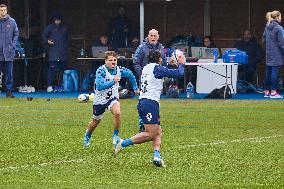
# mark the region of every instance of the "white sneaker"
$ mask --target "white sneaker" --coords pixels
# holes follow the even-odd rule
[[[270,98],[270,94],[264,94],[264,98]]]
[[[123,139],[119,139],[121,140],[118,142],[119,143],[115,146],[114,153],[115,158],[119,152],[123,149],[122,145]]]
[[[30,93],[31,92],[31,88],[26,85],[24,86],[20,86],[18,91],[22,93]]]
[[[270,94],[269,90],[265,90],[264,93],[264,98],[270,98]]]
[[[284,97],[282,96],[278,93],[273,93],[275,94],[272,94],[271,93],[270,98],[277,99],[282,99]]]
[[[154,157],[153,161],[154,165],[156,165],[158,167],[166,167],[166,166],[162,158],[156,157]]]
[[[52,86],[48,86],[47,88],[47,92],[53,92],[53,90]]]

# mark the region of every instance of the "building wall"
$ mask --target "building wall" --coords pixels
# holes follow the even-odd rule
[[[128,17],[132,20],[134,33],[139,34],[139,1],[126,1],[86,0],[69,0],[67,1],[49,0],[47,4],[47,14],[48,16],[57,11],[61,12],[65,17],[65,22],[70,26],[72,33],[72,39],[76,42],[77,46],[84,46],[88,48],[93,40],[101,34],[107,32],[107,25],[110,19],[116,15],[117,8],[121,3],[125,6]],[[223,47],[230,47],[235,41],[241,37],[243,29],[251,28],[260,42],[265,22],[265,14],[267,11],[277,9],[284,12],[284,3],[280,0],[241,0],[237,1],[233,0],[211,0],[211,33],[218,46]],[[145,35],[147,35],[147,31],[152,28],[157,28],[160,33],[160,40],[165,43],[177,34],[186,34],[191,33],[194,35],[203,36],[204,4],[204,0],[172,0],[172,2],[156,1],[145,1]]]
[[[261,42],[261,39],[265,24],[266,23],[265,18],[266,12],[274,10],[280,10],[280,12],[284,12],[284,3],[279,0],[272,0],[268,1],[264,0],[241,0],[237,1],[233,0],[215,0],[211,2],[211,12],[212,10],[211,19],[211,26],[212,36],[216,39],[217,45],[220,44],[221,46],[228,47],[234,43],[238,39],[242,37],[242,32],[246,29],[251,28],[258,41]]]
[[[61,12],[64,17],[64,21],[70,28],[72,35],[72,39],[70,51],[70,58],[69,67],[74,67],[78,66],[76,59],[81,48],[89,49],[93,41],[100,35],[107,32],[108,24],[109,20],[116,15],[118,5],[124,5],[128,16],[132,21],[133,27],[133,31],[135,35],[139,34],[139,1],[131,0],[70,0],[66,1],[60,0],[29,0],[34,10],[34,5],[39,6],[39,1],[46,4],[44,7],[39,7],[39,9],[47,12],[40,14],[31,14],[31,20],[42,19],[48,24],[50,20],[51,15],[56,12]],[[256,36],[258,41],[261,42],[261,38],[265,23],[265,16],[266,12],[276,9],[284,14],[284,5],[283,0],[224,0],[209,0],[211,7],[210,11],[211,19],[211,33],[218,47],[231,47],[242,35],[243,30],[250,27]],[[203,36],[204,28],[204,4],[206,0],[173,0],[169,2],[158,0],[153,1],[145,0],[145,35],[147,35],[149,29],[155,28],[159,30],[160,36],[160,41],[164,44],[178,34],[187,34],[191,33],[197,36]],[[12,10],[21,26],[23,25],[23,11],[13,10],[12,6]],[[19,9],[22,5],[17,6],[17,1],[11,1],[13,6]],[[43,28],[41,25],[41,31],[36,30],[34,31],[42,33]],[[30,26],[34,27],[39,27],[37,23]],[[21,15],[17,16],[17,12],[21,12]],[[42,17],[46,14],[46,18]]]
[[[262,45],[262,36],[264,29],[266,23],[265,16],[268,11],[278,10],[284,14],[284,5],[283,1],[279,0],[269,0],[271,1],[263,0],[241,0],[237,1],[233,0],[212,0],[211,3],[211,31],[216,43],[217,47],[231,47],[238,39],[242,37],[242,32],[246,29],[250,28],[259,43]],[[258,74],[259,85],[262,86],[262,82],[264,78],[265,74],[265,59],[258,65]],[[280,72],[280,77],[284,76],[283,68]]]
[[[68,0],[68,2],[55,0],[49,0],[47,4],[47,20],[53,12],[61,12],[64,16],[64,22],[69,25],[72,33],[71,60],[70,64],[72,65],[76,63],[75,59],[79,52],[80,48],[90,49],[92,42],[100,35],[107,32],[108,24],[109,20],[117,14],[117,9],[120,4],[125,5],[127,16],[131,19],[133,27],[132,27],[134,35],[139,35],[139,1],[127,1],[83,0],[80,1],[76,0]],[[203,1],[188,0],[186,1],[174,1],[170,2],[160,1],[145,1],[145,36],[151,28],[156,28],[160,34],[160,41],[164,43],[176,35],[193,33],[195,35],[202,35],[203,31]]]

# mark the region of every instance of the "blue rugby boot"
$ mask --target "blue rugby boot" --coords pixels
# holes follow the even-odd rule
[[[145,130],[144,124],[142,119],[143,118],[139,117],[139,122],[138,120],[139,124],[139,132],[144,132]]]
[[[84,148],[87,149],[90,145],[91,133],[87,132],[89,131],[87,129],[84,136],[84,142],[83,140],[84,144]]]
[[[158,150],[154,150],[154,157],[153,161],[154,165],[156,165],[158,167],[166,167],[164,162],[162,158],[161,159],[160,151]]]
[[[112,142],[114,146],[114,149],[119,142],[120,142],[120,139],[118,135],[113,134],[112,138]]]

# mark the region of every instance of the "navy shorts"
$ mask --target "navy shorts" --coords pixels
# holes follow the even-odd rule
[[[97,119],[96,120],[102,119],[104,113],[106,109],[110,110],[110,108],[114,105],[112,104],[119,103],[119,99],[117,98],[113,98],[109,100],[106,104],[100,105],[93,105],[93,119]]]
[[[144,124],[156,124],[160,125],[159,105],[160,104],[156,101],[148,99],[140,99],[138,104],[137,107],[138,112],[139,116],[142,120]]]

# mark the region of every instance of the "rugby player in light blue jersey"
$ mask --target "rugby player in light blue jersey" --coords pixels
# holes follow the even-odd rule
[[[135,144],[139,144],[150,141],[153,141],[153,145],[154,155],[153,162],[156,166],[161,167],[165,167],[164,162],[160,154],[160,150],[162,131],[160,124],[159,106],[160,96],[162,91],[163,85],[163,77],[172,77],[176,78],[182,76],[184,72],[184,68],[185,58],[183,55],[177,58],[178,68],[176,69],[169,69],[161,65],[162,61],[161,53],[157,51],[150,51],[148,57],[149,63],[143,68],[141,78],[141,86],[140,91],[139,102],[137,106],[139,116],[142,120],[144,125],[145,130],[125,140],[121,139],[119,143],[115,146],[115,156],[123,149],[131,145]]]
[[[113,51],[107,51],[105,57],[105,65],[100,66],[96,72],[95,87],[95,91],[93,105],[93,119],[89,124],[84,136],[84,147],[87,148],[89,147],[92,134],[94,130],[99,124],[101,120],[106,109],[110,110],[113,116],[113,125],[114,129],[112,138],[114,147],[120,140],[119,135],[119,131],[121,123],[121,115],[118,90],[121,77],[125,77],[129,79],[131,83],[136,94],[140,93],[139,92],[135,77],[132,72],[128,69],[123,67],[117,66],[117,54]]]

